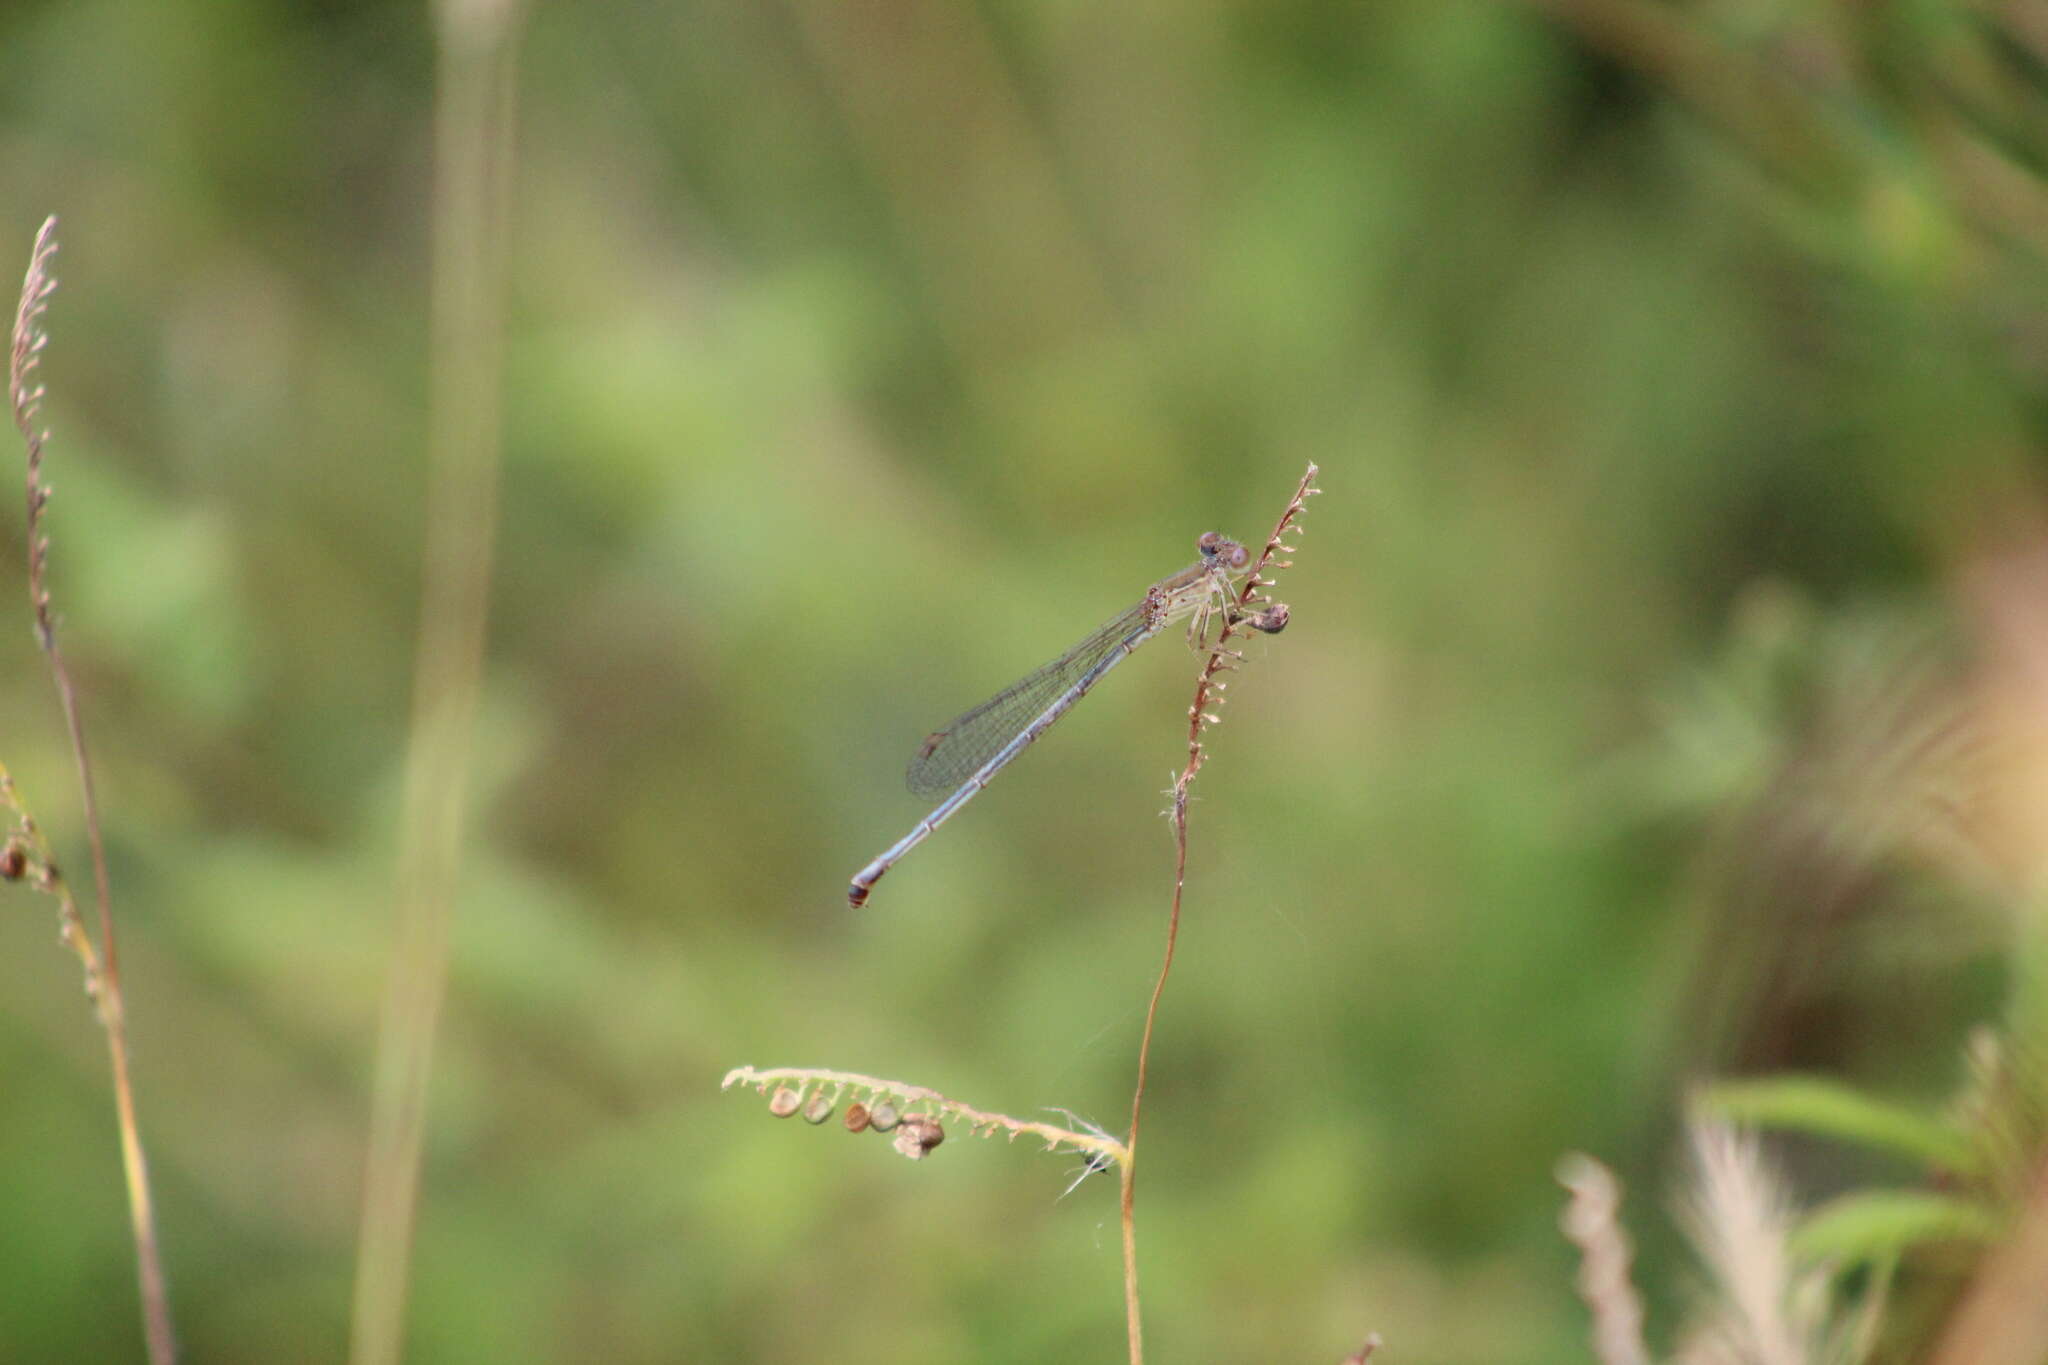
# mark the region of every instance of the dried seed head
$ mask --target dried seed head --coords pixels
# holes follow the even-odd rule
[[[813,1095],[802,1111],[803,1119],[814,1125],[821,1125],[830,1118],[836,1107],[835,1099],[820,1091]]]
[[[858,1101],[849,1106],[843,1121],[848,1130],[856,1133],[868,1128],[870,1121],[869,1109]]]
[[[0,851],[0,877],[8,881],[19,880],[27,870],[28,864],[27,852],[19,841],[10,839]]]
[[[1372,1333],[1367,1338],[1360,1350],[1345,1358],[1341,1365],[1365,1365],[1382,1343],[1377,1333]]]
[[[944,1141],[944,1130],[937,1121],[925,1116],[914,1116],[905,1120],[893,1140],[894,1148],[909,1159],[920,1160]]]
[[[1288,623],[1290,615],[1288,605],[1280,603],[1246,617],[1246,623],[1256,630],[1269,634],[1277,634],[1284,630]]]
[[[770,1098],[769,1108],[772,1115],[779,1118],[786,1118],[797,1112],[802,1098],[800,1092],[788,1086],[780,1086]]]
[[[895,1129],[900,1121],[899,1109],[892,1103],[885,1099],[873,1105],[869,1111],[868,1120],[869,1126],[876,1131],[885,1133]]]

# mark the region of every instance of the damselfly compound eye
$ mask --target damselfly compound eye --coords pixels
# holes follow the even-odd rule
[[[1202,534],[1198,539],[1198,550],[1206,558],[1213,558],[1218,552],[1224,541],[1218,532],[1211,531]]]
[[[1233,569],[1242,569],[1250,560],[1249,552],[1244,546],[1231,542],[1224,557],[1229,567]]]

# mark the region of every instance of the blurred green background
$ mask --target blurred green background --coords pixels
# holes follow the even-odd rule
[[[922,736],[1183,566],[1204,529],[1263,538],[1310,459],[1325,471],[1283,597],[1294,625],[1251,649],[1196,794],[1186,927],[1156,1046],[1138,1222],[1152,1354],[1161,1361],[1332,1361],[1377,1329],[1396,1363],[1586,1360],[1552,1166],[1580,1148],[1622,1172],[1660,1337],[1677,1321],[1688,1273],[1668,1215],[1686,1083],[1798,1066],[1927,1103],[1956,1085],[1965,1031],[2004,1009],[2011,900],[1967,821],[1930,851],[1914,726],[1967,692],[1981,641],[1958,583],[2034,528],[2043,406],[2043,32],[2018,6],[1783,3],[647,3],[532,6],[518,59],[502,519],[468,858],[434,1090],[412,1299],[414,1361],[1103,1361],[1123,1358],[1115,1189],[1054,1158],[958,1136],[925,1164],[716,1089],[737,1063],[861,1069],[1027,1117],[1054,1105],[1120,1127],[1172,881],[1162,793],[1179,764],[1194,661],[1173,637],[1154,645],[849,915],[845,879],[923,813],[898,776]],[[418,5],[81,2],[0,12],[0,263],[12,275],[45,213],[63,217],[48,365],[54,589],[97,752],[138,1071],[178,1326],[194,1361],[344,1358],[371,1068],[383,984],[422,547],[435,37]],[[139,1359],[140,1335],[103,1047],[46,901],[13,892],[0,929],[0,1358]],[[73,777],[16,568],[17,628],[0,632],[0,753],[75,870],[86,866]],[[1839,1151],[1806,1150],[1794,1174],[1815,1198],[1870,1174]]]

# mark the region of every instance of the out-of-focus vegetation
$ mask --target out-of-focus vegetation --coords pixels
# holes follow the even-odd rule
[[[898,777],[919,739],[1187,562],[1201,530],[1261,537],[1309,459],[1323,466],[1280,637],[1254,645],[1196,796],[1187,919],[1154,1057],[1139,1219],[1150,1343],[1157,1360],[1332,1361],[1377,1329],[1392,1361],[1563,1362],[1590,1358],[1552,1168],[1576,1148],[1627,1182],[1653,1341],[1671,1339],[1690,1270],[1667,1213],[1692,1083],[1796,1071],[1830,1083],[1722,1097],[1799,1138],[1772,1148],[1803,1202],[1881,1191],[1956,1196],[1917,1223],[1823,1227],[1823,1250],[1883,1263],[1897,1305],[1879,1358],[1925,1357],[2037,1218],[2048,966],[2038,898],[2048,806],[2048,514],[2040,451],[2048,389],[2048,27],[2023,3],[865,4],[534,6],[520,51],[503,519],[470,843],[434,1091],[411,1319],[414,1361],[1109,1361],[1122,1350],[1114,1190],[1017,1148],[955,1140],[922,1164],[715,1091],[734,1063],[828,1065],[913,1080],[988,1108],[1121,1121],[1171,880],[1160,792],[1180,760],[1194,663],[1169,637],[1139,656],[850,916],[846,876],[923,814]],[[179,1328],[195,1361],[339,1360],[345,1352],[374,1028],[383,985],[422,539],[433,27],[415,6],[87,3],[0,13],[0,261],[21,261],[45,212],[65,219],[48,363],[54,586],[99,763],[138,1079]],[[137,1359],[140,1335],[102,1046],[43,901],[15,894],[0,932],[0,1358]],[[0,753],[68,860],[83,867],[73,774],[22,596],[0,644]]]

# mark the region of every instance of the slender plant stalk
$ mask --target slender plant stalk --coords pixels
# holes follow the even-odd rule
[[[1941,1333],[1931,1358],[1937,1365],[2031,1365],[2048,1353],[2048,1304],[2044,1304],[2042,1286],[2048,1273],[2048,1160],[2038,1168],[2008,1237],[1984,1257]]]
[[[1561,1219],[1562,1229],[1581,1255],[1576,1284],[1591,1317],[1591,1343],[1598,1365],[1648,1365],[1652,1359],[1643,1338],[1644,1308],[1631,1276],[1633,1247],[1620,1221],[1621,1185],[1610,1170],[1583,1154],[1569,1154],[1557,1166],[1556,1179],[1572,1196]]]
[[[1219,674],[1234,669],[1243,656],[1229,645],[1256,620],[1260,629],[1277,632],[1286,622],[1287,607],[1273,603],[1263,590],[1275,582],[1264,576],[1265,570],[1291,567],[1292,560],[1274,561],[1275,552],[1293,552],[1281,540],[1291,531],[1297,533],[1307,498],[1320,491],[1313,486],[1319,468],[1311,462],[1251,572],[1246,576],[1201,669],[1190,710],[1188,761],[1173,786],[1171,813],[1176,843],[1175,878],[1162,963],[1148,1003],[1141,1038],[1125,1154],[1120,1166],[1120,1204],[1129,1359],[1132,1365],[1143,1365],[1142,1320],[1135,1241],[1135,1184],[1140,1124],[1156,1017],[1173,961],[1181,918],[1186,867],[1188,790],[1205,762],[1204,730],[1219,719],[1213,712],[1222,704],[1225,685]]]
[[[5,799],[18,815],[18,831],[34,847],[29,856],[38,870],[37,885],[59,898],[65,941],[79,956],[107,1038],[148,1353],[153,1365],[170,1365],[177,1353],[157,1233],[146,1158],[137,1123],[107,866],[92,769],[76,690],[57,639],[46,575],[49,543],[41,520],[51,492],[41,477],[45,435],[36,424],[43,388],[31,380],[47,340],[40,321],[56,283],[47,268],[57,248],[54,216],[37,233],[12,332],[10,388],[14,420],[27,446],[28,583],[38,641],[47,658],[64,717],[79,782],[94,879],[99,937],[97,950],[85,929],[71,892],[9,780],[5,782]]]
[[[351,1359],[359,1365],[395,1365],[401,1357],[432,1055],[442,1006],[486,630],[499,475],[503,278],[513,140],[513,67],[517,6],[507,0],[445,0],[436,6],[439,52],[433,228],[429,489],[420,620],[396,882],[395,942],[378,1044],[353,1313]]]

